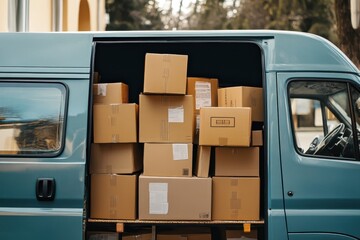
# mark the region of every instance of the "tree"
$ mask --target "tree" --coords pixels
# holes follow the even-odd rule
[[[161,13],[158,7],[156,2],[153,0],[106,0],[106,11],[109,15],[110,19],[110,23],[107,25],[106,30],[142,30],[159,29],[163,29],[163,24],[161,20]]]
[[[355,30],[352,28],[350,14],[350,6],[349,1],[339,0],[335,0],[335,6],[336,20],[337,30],[339,42],[339,46],[344,53],[349,57],[358,68],[360,68],[360,29]]]
[[[224,0],[207,0],[202,4],[201,5],[201,9],[199,13],[198,14],[197,26],[194,27],[194,29],[223,29],[226,27],[227,19],[227,10],[224,6]]]

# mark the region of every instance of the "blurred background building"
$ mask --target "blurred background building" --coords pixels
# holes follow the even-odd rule
[[[27,0],[0,0],[0,32],[20,32],[24,31],[35,32],[64,31],[101,31],[105,30],[106,24],[105,0],[37,0],[33,1]]]

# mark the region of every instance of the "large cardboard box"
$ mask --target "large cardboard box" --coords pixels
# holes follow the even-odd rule
[[[139,179],[139,220],[211,220],[211,200],[212,178],[181,177],[163,177],[145,176],[141,175]]]
[[[189,143],[144,143],[144,169],[143,174],[146,176],[172,176],[177,177],[186,176],[191,177],[192,175],[193,145]]]
[[[107,143],[105,144],[92,144],[91,151],[90,170],[90,174],[96,173],[119,174],[130,174],[142,170],[142,162],[140,147],[135,143]]]
[[[141,94],[139,97],[140,107],[140,131],[139,142],[166,143],[173,142],[182,143],[192,143],[193,139],[194,122],[193,99],[191,95],[181,96],[157,95],[145,95]]]
[[[119,83],[106,83],[94,84],[93,87],[93,100],[94,104],[105,104],[124,103],[128,103],[128,85],[123,83],[117,82]]]
[[[250,146],[251,130],[251,108],[233,107],[209,107],[207,108],[200,108],[200,122],[199,145],[216,146]]]
[[[147,53],[145,57],[144,84],[144,93],[167,94],[186,94],[186,84],[188,55],[164,54]]]
[[[254,229],[253,229],[249,232],[245,232],[242,230],[226,230],[225,232],[226,236],[226,240],[257,240],[257,231]]]
[[[137,200],[137,175],[126,175],[104,174],[92,174],[91,177],[90,208],[90,218],[109,219],[115,219],[134,220],[137,216],[137,208],[136,204]]]
[[[94,114],[94,143],[133,143],[137,142],[137,128],[138,104],[96,104],[93,106]]]
[[[260,196],[260,181],[259,177],[213,177],[213,188],[212,211],[212,220],[259,220]]]
[[[239,87],[234,87],[224,88],[218,89],[218,103],[219,107],[251,107],[252,111],[252,121],[261,122],[265,121],[264,120],[263,94],[263,89],[254,87],[246,87],[243,86]]]
[[[198,146],[197,151],[197,155],[195,171],[195,175],[198,177],[202,177],[206,178],[209,177],[209,173],[211,156],[211,147],[209,146]]]
[[[206,78],[188,77],[187,80],[187,93],[188,95],[192,95],[194,98],[194,106],[196,111],[199,111],[201,107],[216,107],[217,105],[217,97],[218,83],[218,79],[214,78]]]
[[[230,176],[237,177],[235,176],[244,177],[259,177],[259,147],[215,147],[215,176]]]

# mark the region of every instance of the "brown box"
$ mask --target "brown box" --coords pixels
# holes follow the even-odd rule
[[[137,128],[138,104],[96,104],[93,106],[94,114],[94,143],[132,143],[137,142]]]
[[[136,232],[138,233],[122,233],[122,240],[152,240],[152,234],[150,233],[140,233]]]
[[[212,178],[181,177],[163,177],[145,176],[141,175],[139,179],[139,220],[211,220],[211,198]]]
[[[92,144],[91,152],[90,169],[90,174],[96,173],[119,174],[130,174],[142,170],[142,160],[138,144],[134,143],[109,143],[107,144]]]
[[[199,145],[216,146],[250,146],[251,130],[251,108],[233,107],[209,107],[207,108],[200,108],[200,122]]]
[[[172,176],[177,177],[186,176],[191,177],[192,175],[193,145],[190,143],[144,143],[144,170],[143,174],[146,176],[166,176],[170,177]]]
[[[100,232],[88,231],[87,234],[87,240],[117,240],[119,239],[119,235],[118,233],[110,232]]]
[[[256,229],[252,229],[250,232],[245,232],[242,230],[225,230],[226,238],[226,240],[257,240],[257,233]]]
[[[259,147],[215,147],[215,176],[252,177],[259,177]]]
[[[251,146],[263,146],[263,131],[261,130],[254,130],[252,131]]]
[[[213,177],[213,188],[212,211],[212,220],[259,220],[260,196],[260,181],[259,177]]]
[[[211,156],[211,147],[209,146],[198,146],[197,150],[197,154],[196,165],[195,174],[197,177],[201,177],[205,178],[209,177],[210,162]]]
[[[123,83],[117,82],[119,83],[109,83],[93,84],[93,100],[94,104],[105,104],[124,103],[128,103],[128,85]]]
[[[90,212],[90,218],[111,219],[117,219],[132,220],[136,219],[136,215],[137,187],[137,175],[126,175],[104,174],[91,174]]]
[[[139,141],[141,142],[166,143],[164,142],[192,143],[193,139],[194,122],[193,103],[193,98],[189,95],[184,96],[146,95],[141,94],[139,97],[140,107],[140,132]]]
[[[194,98],[194,106],[195,110],[199,111],[201,107],[216,107],[217,105],[217,97],[218,83],[218,79],[214,78],[206,78],[188,77],[187,80],[187,93],[188,95],[192,95]]]
[[[181,94],[185,95],[186,91],[187,64],[188,60],[188,55],[163,54],[147,53],[145,57],[144,84],[144,93],[167,94]]]
[[[157,240],[211,240],[211,233],[182,233],[184,234],[178,233],[159,233],[157,236]]]
[[[255,87],[247,87],[241,86],[243,87],[234,87],[224,88],[218,89],[218,103],[219,107],[252,107],[252,121],[263,122],[264,120],[263,94],[263,89]]]

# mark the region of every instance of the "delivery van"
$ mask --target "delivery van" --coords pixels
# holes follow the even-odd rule
[[[360,151],[359,147],[360,119],[360,71],[341,51],[328,41],[316,35],[294,32],[293,31],[171,31],[51,33],[0,33],[0,239],[190,239],[351,240],[360,239]]]

